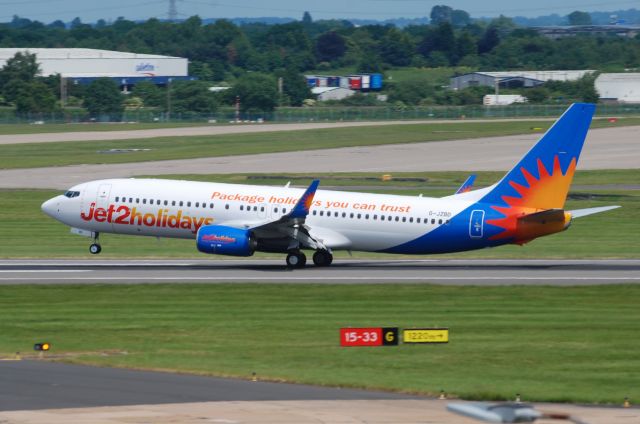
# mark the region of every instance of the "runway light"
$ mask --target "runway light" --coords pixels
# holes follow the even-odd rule
[[[441,390],[440,394],[438,399],[441,400],[446,400],[447,398],[446,399],[446,394],[444,390]]]
[[[43,352],[48,351],[51,349],[51,344],[48,342],[44,342],[42,343],[38,343],[34,344],[34,350],[37,351]]]
[[[623,407],[625,408],[629,408],[631,406],[628,397],[625,397],[624,400]]]

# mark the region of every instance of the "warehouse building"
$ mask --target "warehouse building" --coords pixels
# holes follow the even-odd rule
[[[640,103],[640,73],[603,73],[598,76],[595,81],[595,88],[599,94],[600,100],[606,102],[629,103]]]
[[[459,90],[469,87],[478,86],[485,86],[494,87],[497,85],[501,88],[509,88],[532,87],[538,86],[547,81],[574,81],[579,79],[586,75],[595,72],[592,70],[553,70],[551,71],[517,71],[495,72],[475,72],[452,77],[450,80],[450,89]]]
[[[36,55],[42,76],[60,75],[72,84],[87,84],[98,78],[108,77],[114,79],[123,90],[128,90],[138,82],[143,81],[149,81],[159,85],[165,85],[170,81],[196,79],[188,76],[188,59],[176,57],[81,48],[0,48],[0,68],[18,52],[27,52]]]

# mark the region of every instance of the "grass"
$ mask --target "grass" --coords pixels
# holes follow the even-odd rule
[[[580,189],[580,185],[640,185],[640,174],[635,170],[613,170],[609,171],[578,171],[574,180],[574,185],[567,208],[572,209],[618,204],[623,208],[575,220],[568,231],[536,240],[525,246],[509,246],[437,257],[476,258],[640,258],[640,246],[637,241],[637,224],[640,220],[640,191],[614,188]],[[0,190],[0,258],[49,258],[90,257],[88,251],[89,239],[70,234],[67,227],[45,216],[40,210],[41,202],[60,193],[52,190]],[[468,175],[462,172],[394,174],[396,178],[421,178],[429,181],[399,181],[381,182],[376,174],[340,174],[320,176],[322,187],[412,195],[441,196],[451,194]],[[194,240],[159,239],[106,234],[100,237],[103,251],[99,257],[110,258],[152,257],[173,258],[212,258],[196,252]],[[306,185],[311,177],[284,174],[277,179],[243,175],[174,176],[178,178],[212,181],[258,184],[284,185],[290,179],[296,185]],[[503,175],[495,172],[478,172],[477,187],[493,183]],[[389,255],[355,252],[355,258],[391,257]],[[336,258],[345,258],[347,254],[339,251]],[[269,255],[279,258],[283,255]]]
[[[640,339],[635,337],[640,310],[637,306],[640,285],[572,287],[450,287],[423,285],[267,285],[245,284],[204,285],[168,284],[164,285],[0,286],[1,353],[28,352],[34,342],[46,340],[53,344],[52,354],[77,354],[66,361],[107,366],[167,370],[201,374],[249,378],[254,371],[261,379],[432,394],[442,390],[465,399],[511,399],[519,392],[525,400],[619,404],[624,397],[640,398]],[[452,340],[447,345],[374,348],[339,348],[338,328],[349,326],[449,326]],[[102,355],[121,350],[128,354]]]
[[[213,136],[163,137],[144,139],[105,141],[38,143],[0,145],[0,168],[8,169],[85,164],[124,163],[209,157],[334,148],[353,146],[376,145],[423,142],[534,133],[540,133],[549,126],[550,122],[522,121],[504,122],[474,122],[395,125],[372,127],[353,127],[315,130],[285,131],[266,133],[218,135]],[[144,149],[148,150],[119,153],[103,153],[111,149]],[[593,127],[621,126],[605,121],[597,121]],[[640,118],[628,118],[624,124],[640,123]]]
[[[93,132],[116,131],[125,131],[167,128],[178,128],[200,126],[208,126],[212,125],[205,122],[199,123],[188,122],[180,123],[182,122],[168,123],[164,122],[150,123],[137,123],[124,122],[120,123],[79,123],[69,124],[65,123],[57,124],[44,124],[40,125],[26,124],[0,124],[0,135],[21,134],[55,133],[70,132]]]

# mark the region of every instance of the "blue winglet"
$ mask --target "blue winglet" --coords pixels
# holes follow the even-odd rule
[[[456,194],[464,193],[470,191],[474,184],[476,176],[475,174],[471,174],[455,193]]]
[[[319,185],[320,180],[313,180],[311,184],[300,198],[296,204],[288,215],[289,218],[295,218],[302,219],[306,218],[313,203],[313,199],[316,191]]]

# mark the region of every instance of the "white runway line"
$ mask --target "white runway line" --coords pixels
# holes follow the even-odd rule
[[[523,281],[634,281],[640,281],[640,277],[534,277],[422,277],[316,277],[200,277],[183,277],[177,276],[175,277],[55,277],[47,278],[44,280],[118,281],[178,281],[182,282],[187,281],[228,281],[232,282],[255,281],[372,281],[388,281],[392,282],[399,281],[456,281],[460,280],[467,281],[506,281],[510,280]],[[32,280],[31,278],[17,277],[19,278],[4,277],[0,277],[0,281],[27,280]]]

